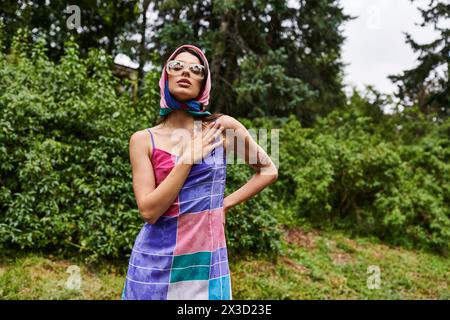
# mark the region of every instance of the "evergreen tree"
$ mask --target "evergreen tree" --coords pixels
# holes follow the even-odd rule
[[[69,4],[63,1],[41,0],[3,0],[0,9],[0,19],[5,23],[6,33],[5,45],[7,50],[11,44],[12,37],[19,28],[27,28],[32,31],[31,42],[43,37],[48,45],[48,55],[56,59],[62,56],[64,43],[73,35],[79,45],[82,56],[87,56],[88,49],[93,47],[105,49],[110,54],[115,54],[120,51],[120,42],[124,40],[125,31],[130,25],[135,23],[139,13],[137,9],[137,0],[120,0],[116,1],[94,0],[72,0],[69,5],[77,5],[80,9],[80,27],[76,29],[69,29],[66,23],[71,14],[66,12],[66,8]]]
[[[450,88],[449,79],[450,57],[450,30],[448,22],[450,15],[450,5],[447,1],[435,0],[430,0],[429,6],[424,9],[419,9],[423,18],[423,22],[419,26],[433,25],[434,29],[439,32],[439,37],[435,40],[429,43],[420,44],[413,40],[411,35],[406,33],[407,43],[411,46],[414,51],[419,53],[419,64],[414,68],[404,71],[402,74],[389,76],[389,78],[398,84],[398,96],[408,106],[418,105],[419,109],[425,114],[435,113],[440,117],[445,118],[450,115]]]
[[[155,26],[154,45],[160,54],[162,63],[175,48],[184,43],[190,43],[201,47],[209,58],[213,81],[211,109],[239,116],[284,116],[288,113],[295,113],[305,125],[310,125],[318,115],[324,115],[330,111],[343,105],[345,100],[342,88],[342,64],[340,60],[341,47],[344,40],[339,27],[352,17],[344,15],[337,1],[300,1],[297,7],[290,7],[287,1],[274,0],[214,1],[172,1],[155,1],[159,18]]]

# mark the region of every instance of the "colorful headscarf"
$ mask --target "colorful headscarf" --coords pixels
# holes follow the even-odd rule
[[[163,116],[167,115],[174,110],[180,109],[196,117],[211,115],[210,111],[201,109],[202,103],[204,107],[208,105],[211,86],[211,75],[207,58],[201,50],[195,46],[191,45],[181,45],[171,54],[163,68],[159,84],[161,97],[160,102],[160,115]],[[190,48],[196,51],[202,59],[205,67],[207,71],[207,75],[205,83],[196,98],[186,101],[181,102],[176,99],[170,94],[168,82],[168,75],[166,69],[167,63],[173,59],[181,48]]]

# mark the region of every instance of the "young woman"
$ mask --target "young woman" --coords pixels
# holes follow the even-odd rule
[[[200,49],[192,45],[182,45],[173,52],[164,66],[159,84],[161,93],[160,110],[161,119],[157,125],[134,133],[130,140],[130,158],[132,167],[133,187],[138,208],[145,223],[135,241],[130,258],[127,274],[121,299],[232,299],[232,293],[224,226],[226,213],[228,209],[252,197],[277,179],[277,169],[265,152],[251,137],[246,128],[233,117],[221,114],[211,114],[204,108],[208,105],[211,86],[211,76],[207,59]],[[226,175],[227,155],[232,150],[256,171],[255,175],[242,187],[224,199]],[[249,161],[252,153],[256,155],[256,161]]]

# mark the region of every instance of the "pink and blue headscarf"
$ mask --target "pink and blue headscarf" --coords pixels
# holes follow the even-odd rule
[[[211,115],[211,113],[203,108],[208,105],[211,86],[211,75],[207,58],[199,48],[195,46],[186,44],[179,47],[171,54],[163,68],[159,83],[161,99],[160,100],[160,116],[164,116],[175,110],[181,109],[195,117],[201,117]],[[166,69],[167,63],[173,59],[181,48],[190,48],[196,51],[202,59],[202,61],[207,71],[207,77],[205,82],[196,98],[186,101],[181,102],[170,94],[168,82],[168,75]]]

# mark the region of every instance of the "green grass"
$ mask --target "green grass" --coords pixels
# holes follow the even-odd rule
[[[236,257],[230,251],[230,266],[234,299],[450,299],[449,278],[450,263],[448,258],[429,253],[389,246],[370,239],[361,238],[351,239],[338,232],[319,232],[313,229],[306,230],[299,227],[284,229],[283,254],[274,262],[262,258],[250,257]],[[103,261],[100,266],[88,265],[76,258],[67,259],[59,258],[46,254],[3,251],[0,256],[0,299],[119,299],[125,277],[127,258],[120,264]],[[80,266],[81,286],[79,290],[66,289],[66,282],[69,276],[68,269],[70,265]],[[368,273],[367,268],[372,265],[380,267],[380,289],[368,289],[367,284]]]
[[[450,261],[446,258],[423,252],[413,251],[378,243],[365,239],[350,239],[337,232],[332,233],[306,232],[298,227],[285,232],[285,241],[283,247],[285,253],[276,264],[263,260],[245,259],[232,264],[233,287],[235,298],[246,299],[449,299]],[[380,289],[369,289],[367,285],[368,269],[372,265],[380,267]]]
[[[120,288],[123,282],[125,266],[109,265],[105,262],[101,267],[85,264],[76,259],[65,259],[57,258],[51,255],[46,255],[35,253],[28,254],[20,253],[16,253],[14,257],[12,252],[2,253],[0,260],[0,299],[120,299]],[[67,289],[66,283],[70,276],[69,268],[72,264],[80,267],[81,283],[80,290],[75,290]]]

